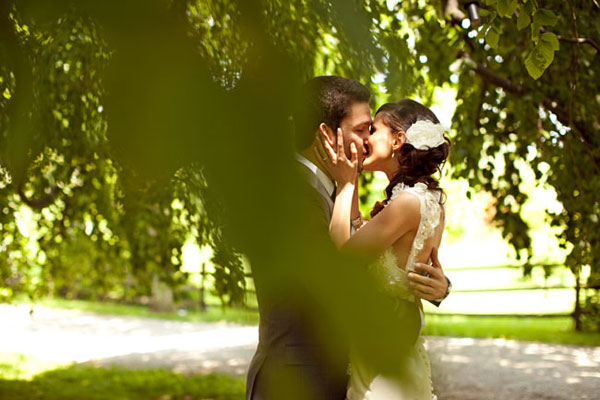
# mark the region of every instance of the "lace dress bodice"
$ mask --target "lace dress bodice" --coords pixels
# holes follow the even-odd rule
[[[420,299],[416,297],[409,284],[407,272],[414,271],[415,258],[424,247],[425,243],[434,233],[440,222],[442,207],[439,193],[428,189],[424,183],[417,183],[413,188],[400,183],[393,188],[391,197],[388,203],[402,193],[408,192],[418,197],[420,201],[420,222],[407,259],[406,266],[399,265],[392,247],[385,250],[369,268],[383,292],[395,299],[401,299],[410,301],[420,304]],[[403,383],[398,387],[398,381],[391,381],[373,371],[351,354],[350,383],[347,394],[347,400],[436,400],[432,387],[430,365],[423,339],[420,335],[413,349],[408,356],[404,367],[405,373],[399,381]]]
[[[420,201],[420,222],[407,259],[406,266],[399,266],[392,247],[386,249],[370,267],[370,269],[377,279],[383,290],[393,297],[397,297],[411,301],[417,301],[408,283],[407,272],[414,271],[414,266],[416,257],[423,248],[426,241],[433,236],[439,223],[442,210],[439,193],[428,189],[424,183],[418,183],[412,187],[400,183],[393,188],[391,197],[388,203],[398,196],[402,193],[407,192],[414,194]]]

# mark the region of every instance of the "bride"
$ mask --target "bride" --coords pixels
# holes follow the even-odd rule
[[[417,294],[420,288],[408,280],[407,274],[415,273],[413,266],[415,262],[429,263],[431,254],[440,244],[444,227],[444,194],[433,174],[441,170],[449,151],[449,141],[444,135],[445,131],[432,111],[415,101],[406,99],[386,104],[376,112],[367,146],[368,152],[363,164],[365,170],[384,172],[389,180],[385,202],[376,204],[368,221],[356,220],[351,223],[357,231],[352,235],[349,222],[358,172],[357,150],[355,144],[351,144],[351,159],[347,158],[343,149],[343,136],[338,129],[337,147],[327,139],[322,138],[324,150],[329,161],[328,166],[338,186],[330,229],[331,238],[337,246],[347,251],[359,252],[375,259],[370,268],[385,294],[393,298],[415,302],[421,311],[422,326],[424,322],[421,301]],[[432,389],[430,366],[420,333],[415,345],[405,359],[398,364],[397,373],[383,375],[373,370],[355,354],[351,356],[350,381],[347,396],[348,400],[436,399]]]

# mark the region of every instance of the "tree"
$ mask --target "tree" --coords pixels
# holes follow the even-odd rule
[[[154,275],[176,288],[186,283],[186,274],[181,272],[181,248],[191,232],[199,244],[212,244],[216,248],[216,273],[219,277],[217,288],[225,303],[242,303],[245,283],[239,257],[223,240],[218,228],[206,215],[203,197],[205,182],[201,172],[190,166],[178,170],[176,174],[142,182],[135,170],[120,167],[108,145],[104,79],[110,53],[96,23],[71,6],[55,14],[27,15],[27,4],[23,9],[6,3],[2,6],[4,25],[2,88],[2,167],[1,202],[2,250],[0,258],[0,275],[3,279],[1,297],[6,300],[21,293],[35,298],[50,292],[96,298],[112,297],[127,300],[150,294]],[[24,206],[34,211],[35,229],[25,233],[18,226],[18,216]],[[230,274],[223,273],[224,268],[231,270]],[[29,82],[27,87],[16,82]]]
[[[480,0],[481,26],[468,25],[463,1],[304,0],[206,1],[101,2],[33,1],[2,3],[2,50],[0,111],[3,184],[1,223],[3,227],[2,278],[12,294],[31,284],[26,272],[50,264],[24,252],[26,240],[16,227],[15,214],[24,203],[39,211],[39,226],[48,226],[46,239],[40,243],[50,261],[57,232],[64,228],[88,242],[93,236],[85,231],[86,221],[92,219],[96,238],[90,244],[106,269],[123,271],[122,262],[137,264],[123,254],[153,261],[166,280],[177,276],[177,262],[170,264],[169,252],[181,247],[181,231],[204,221],[200,231],[218,247],[227,240],[227,265],[221,271],[222,293],[239,293],[243,279],[232,248],[259,249],[261,233],[284,228],[264,221],[265,216],[284,211],[285,206],[273,203],[273,182],[284,182],[289,136],[288,114],[302,80],[317,74],[338,74],[369,83],[376,103],[414,95],[431,103],[435,86],[448,85],[456,87],[458,106],[454,115],[451,160],[456,176],[467,178],[473,190],[487,190],[497,201],[496,223],[522,257],[532,257],[528,228],[519,213],[526,196],[520,189],[519,161],[530,163],[539,182],[554,187],[564,211],[548,217],[563,230],[560,236],[563,246],[573,245],[566,263],[578,276],[583,266],[590,266],[592,272],[582,291],[590,317],[588,328],[598,329],[599,234],[597,228],[600,204],[595,195],[600,187],[598,64],[600,6],[595,2],[516,0]],[[192,199],[202,191],[198,200],[185,201],[187,224],[174,223],[179,212],[170,207],[175,195]],[[200,171],[206,192],[190,185],[187,177]],[[161,191],[169,180],[182,189]],[[51,278],[66,266],[57,260]],[[248,228],[265,225],[258,235]],[[131,194],[144,189],[148,195]]]
[[[585,4],[579,2],[495,1],[484,1],[482,13],[486,22],[478,31],[462,32],[457,27],[453,28],[460,37],[452,47],[461,63],[458,84],[458,105],[452,124],[457,131],[451,162],[457,167],[457,175],[468,179],[471,187],[488,191],[496,198],[498,211],[495,218],[504,234],[517,249],[528,249],[531,256],[527,226],[520,217],[520,208],[526,198],[519,188],[521,180],[517,166],[519,161],[526,161],[533,169],[539,182],[553,187],[564,208],[559,214],[548,214],[552,224],[563,228],[560,238],[562,246],[573,245],[565,264],[579,277],[583,266],[591,266],[591,272],[585,292],[588,328],[598,330],[599,278],[599,236],[597,228],[600,205],[595,195],[599,187],[600,154],[598,129],[600,100],[596,95],[598,88],[600,30],[597,22],[600,8],[596,2]],[[501,168],[505,173],[495,175],[491,173],[492,168]],[[504,160],[503,169],[494,159]]]

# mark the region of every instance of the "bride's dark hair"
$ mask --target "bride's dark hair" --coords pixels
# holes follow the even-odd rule
[[[386,196],[384,203],[377,202],[371,212],[372,217],[381,211],[386,203],[391,197],[393,188],[401,182],[411,187],[420,182],[425,183],[429,189],[439,191],[443,196],[444,193],[438,182],[432,175],[441,171],[449,153],[450,143],[449,139],[444,135],[445,143],[427,150],[418,150],[413,145],[405,143],[396,151],[395,156],[398,161],[400,168],[399,172],[393,177],[385,190]],[[415,122],[423,120],[432,122],[436,124],[440,122],[430,109],[415,101],[408,99],[403,99],[396,102],[385,104],[378,109],[375,115],[380,117],[385,125],[389,127],[393,133],[406,132]]]

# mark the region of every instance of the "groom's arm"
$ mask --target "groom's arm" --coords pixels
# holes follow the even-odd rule
[[[421,263],[415,263],[414,267],[416,272],[411,272],[408,274],[409,282],[419,297],[428,301],[437,306],[448,296],[452,286],[450,280],[445,276],[441,265],[437,257],[437,249],[434,248],[431,255],[432,265]]]

